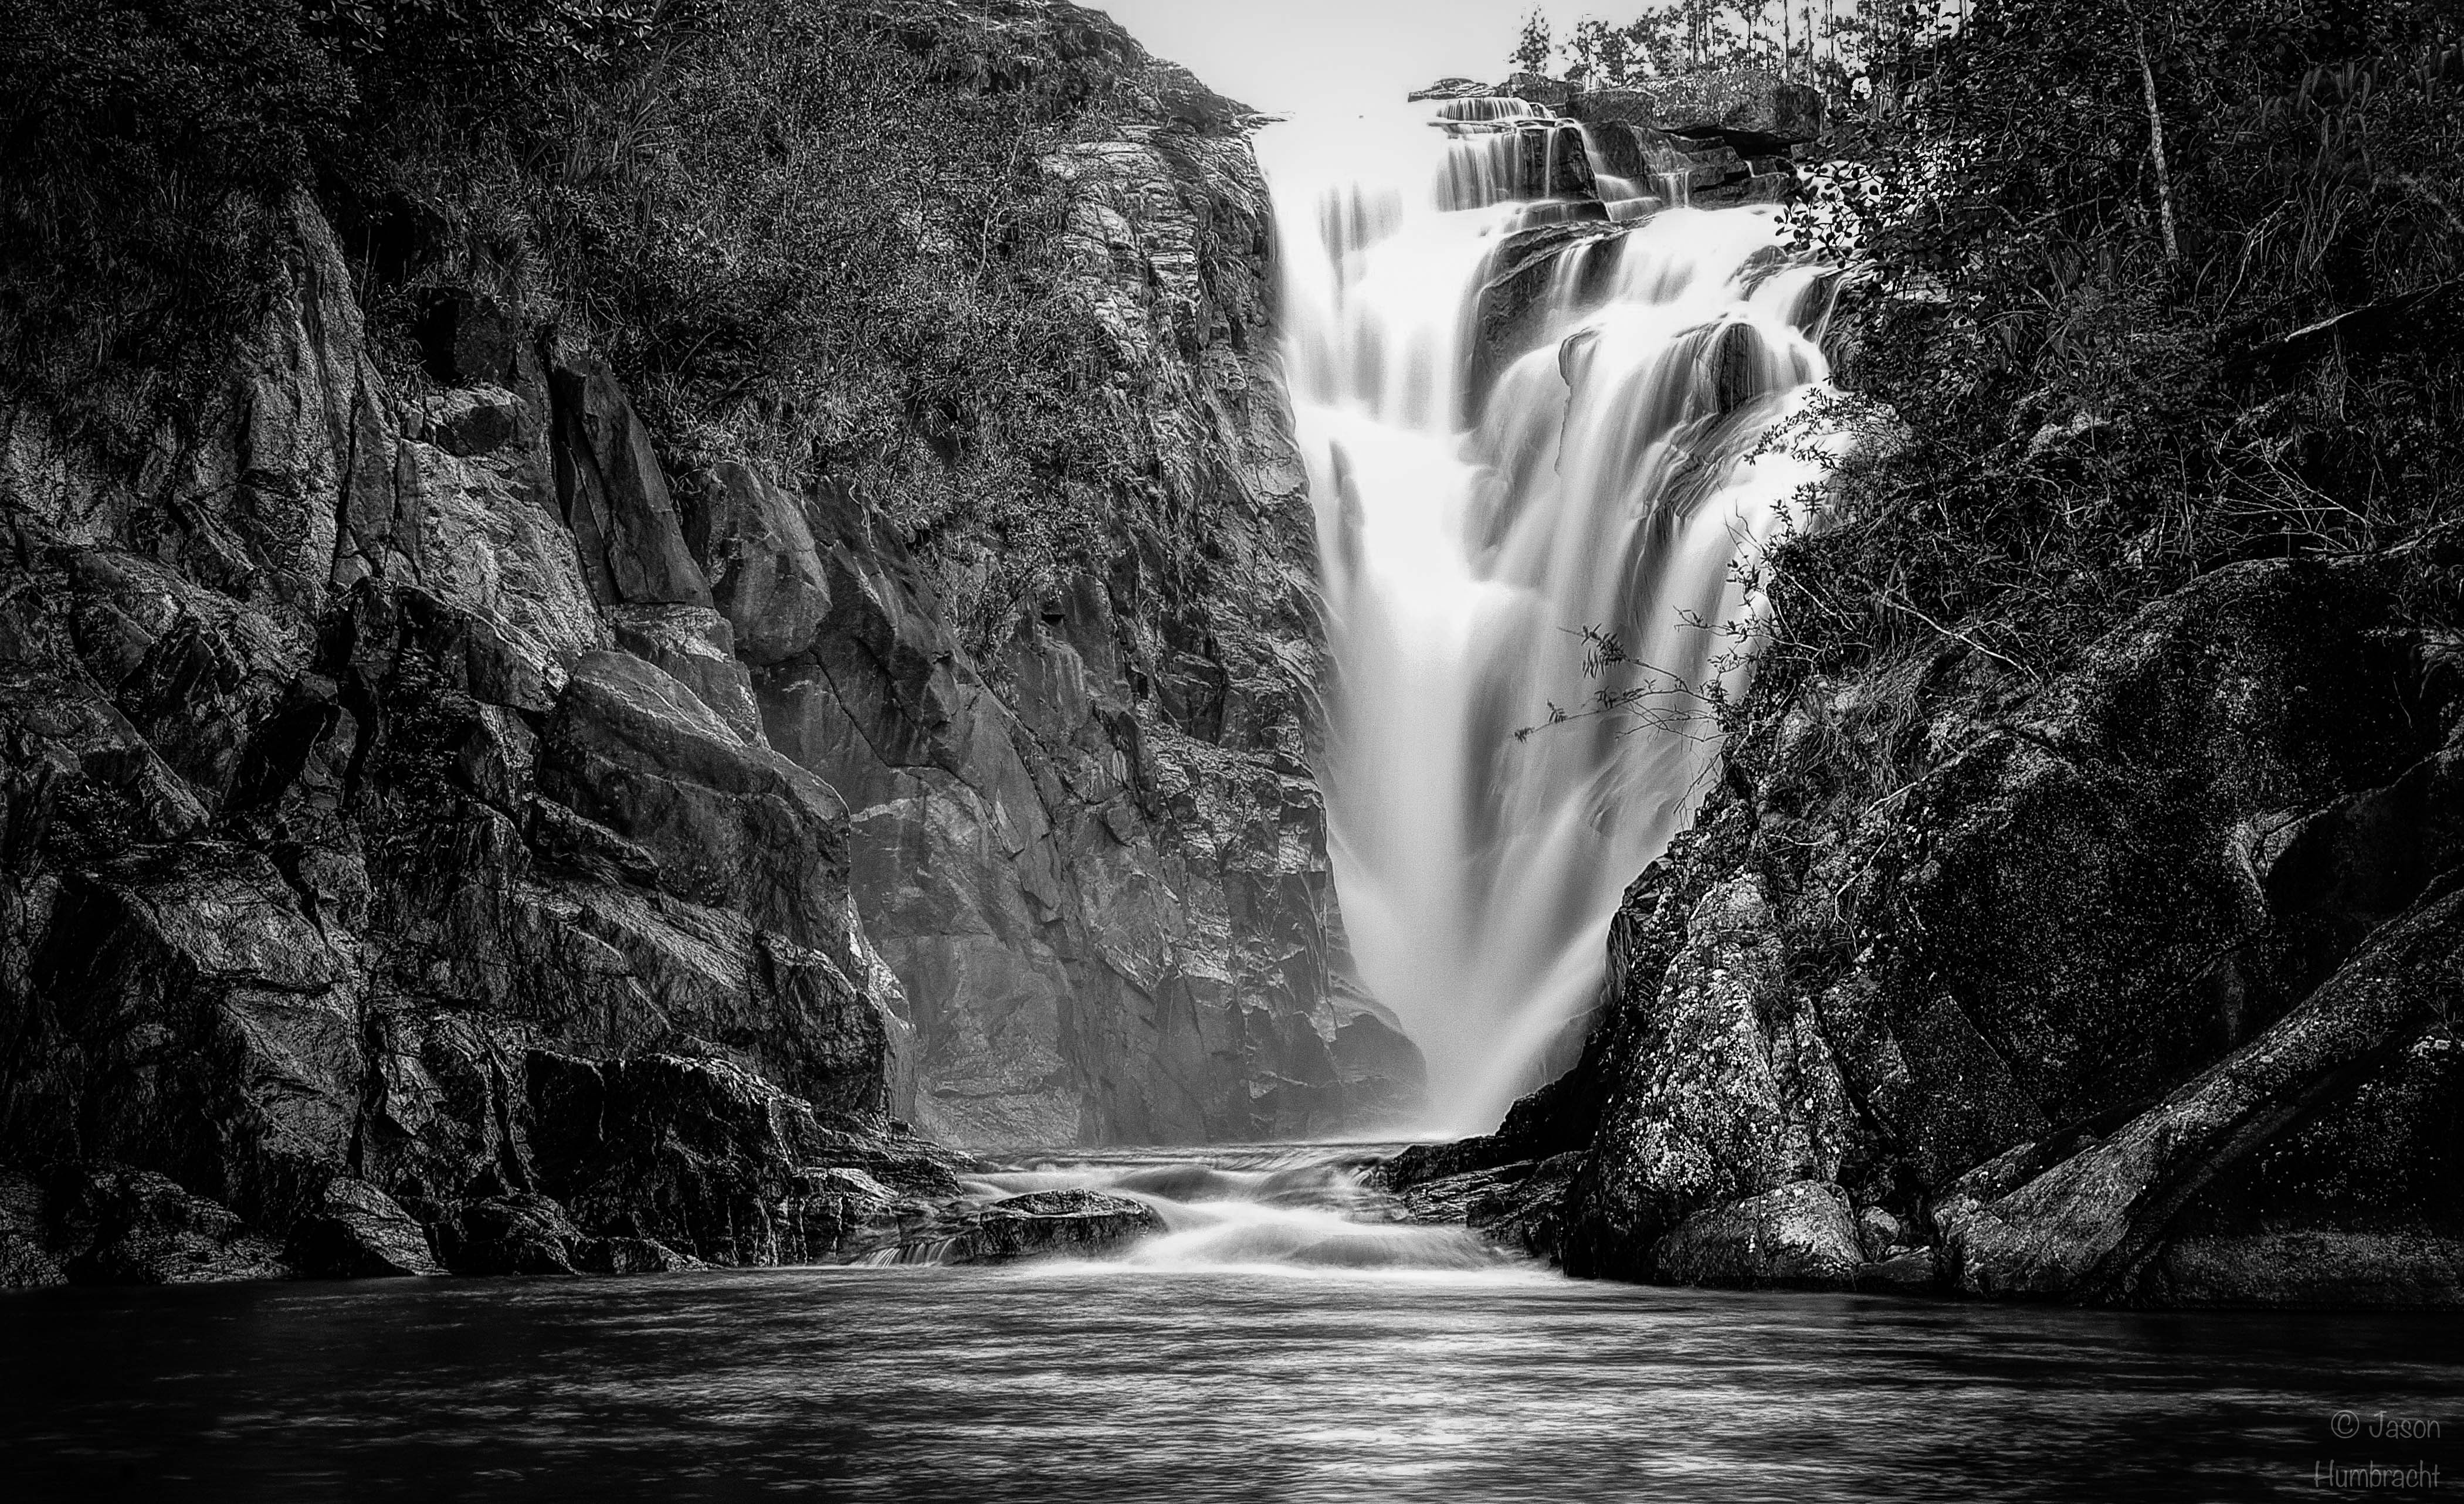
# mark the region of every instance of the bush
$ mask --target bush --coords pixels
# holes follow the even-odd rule
[[[0,376],[8,402],[36,399],[123,446],[143,438],[163,403],[176,406],[218,362],[231,336],[259,315],[281,196],[308,181],[315,156],[331,145],[351,97],[348,77],[302,29],[297,5],[281,0],[0,0]]]
[[[1906,445],[1836,477],[1837,526],[1776,553],[1766,573],[1786,629],[1774,665],[1843,670],[1908,643],[1958,641],[2037,675],[2052,671],[2126,612],[2199,574],[2242,558],[2298,554],[2381,557],[2406,580],[2426,625],[2453,630],[2464,588],[2464,353],[2450,332],[2464,303],[2464,56],[2450,11],[2430,0],[2320,8],[2303,0],[1985,1],[1966,29],[1921,60],[1921,82],[1869,163],[1889,189],[1850,198],[1871,271],[1853,380],[1905,417]],[[2152,82],[2167,152],[2160,175],[2145,91]]]

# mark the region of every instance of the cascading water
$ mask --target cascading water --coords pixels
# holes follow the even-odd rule
[[[1331,649],[1330,744],[1322,767],[1338,889],[1363,980],[1400,1017],[1430,1061],[1431,1131],[1479,1130],[1565,1057],[1567,1026],[1593,1001],[1604,969],[1604,933],[1622,889],[1688,818],[1716,749],[1705,695],[1740,687],[1735,633],[1756,607],[1732,563],[1766,541],[1833,440],[1812,431],[1762,444],[1823,384],[1828,368],[1805,322],[1827,302],[1822,273],[1786,262],[1775,209],[1671,207],[1635,183],[1569,172],[1560,153],[1576,129],[1520,100],[1458,100],[1335,136],[1295,120],[1270,129],[1261,145],[1277,208],[1287,379],[1315,500]],[[1622,709],[1517,732],[1605,692],[1644,692]],[[1586,627],[1611,634],[1627,662],[1587,663]]]

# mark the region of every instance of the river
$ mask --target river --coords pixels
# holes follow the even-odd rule
[[[1503,1253],[1466,1257],[1459,1230],[1393,1228],[1383,1201],[1297,1150],[1042,1162],[1020,1174],[1080,1183],[1162,1185],[1170,1231],[1112,1260],[983,1267],[806,1268],[609,1279],[420,1280],[57,1290],[0,1299],[0,1450],[14,1497],[252,1499],[1512,1500],[2250,1499],[2317,1495],[2324,1466],[2454,1461],[2452,1443],[2371,1441],[2378,1413],[2464,1424],[2464,1319],[2454,1316],[2128,1313],[1969,1305],[1875,1297],[1707,1293],[1575,1281]],[[1310,1256],[1353,1238],[1426,1237],[1411,1259]],[[2335,1436],[2340,1409],[2364,1435]]]

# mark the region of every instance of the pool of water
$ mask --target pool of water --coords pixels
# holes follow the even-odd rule
[[[2452,1435],[2464,1421],[2464,1325],[2450,1318],[2117,1314],[1979,1307],[1871,1297],[1720,1295],[1572,1282],[1531,1268],[1428,1272],[1163,1268],[1119,1265],[764,1271],[605,1280],[407,1281],[47,1292],[0,1301],[0,1450],[11,1497],[853,1499],[1694,1499],[1716,1500],[2244,1499],[2319,1495],[2326,1466],[2426,1462],[2458,1483]],[[2380,1414],[2438,1422],[2448,1437],[2398,1442],[2367,1435]]]

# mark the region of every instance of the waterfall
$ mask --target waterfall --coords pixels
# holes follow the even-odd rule
[[[1827,365],[1801,321],[1825,303],[1819,273],[1782,257],[1776,209],[1664,207],[1623,179],[1599,183],[1624,211],[1565,187],[1560,151],[1576,128],[1521,101],[1459,100],[1331,132],[1298,120],[1271,127],[1260,143],[1276,205],[1287,381],[1314,497],[1330,643],[1329,742],[1321,760],[1337,888],[1363,981],[1401,1019],[1431,1065],[1432,1131],[1477,1131],[1569,1059],[1605,968],[1604,934],[1623,888],[1686,822],[1713,766],[1715,736],[1705,695],[1742,687],[1733,633],[1756,609],[1732,562],[1769,540],[1831,438],[1771,429],[1823,385]],[[1551,707],[1578,712],[1601,690],[1631,696],[1625,710],[1549,722]],[[1584,628],[1610,634],[1629,662],[1588,651]]]

